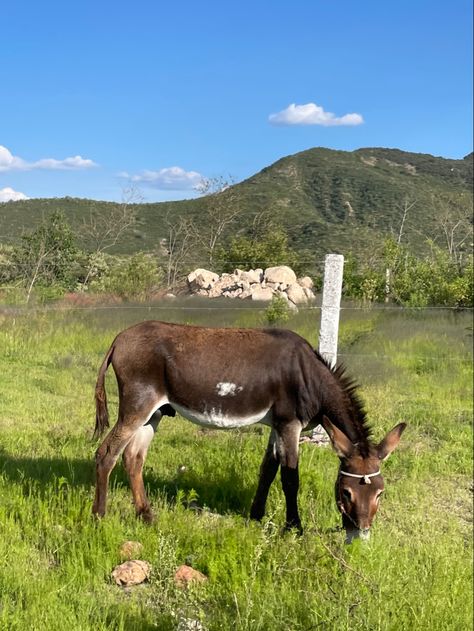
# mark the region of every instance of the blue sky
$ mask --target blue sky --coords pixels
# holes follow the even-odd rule
[[[194,197],[194,187],[201,177],[230,176],[240,181],[284,156],[315,146],[347,150],[370,146],[383,146],[458,158],[472,151],[472,10],[470,0],[393,2],[340,0],[336,2],[303,1],[175,2],[103,0],[74,2],[4,0],[0,10],[0,195],[8,196],[49,197],[73,196],[117,200],[131,180],[147,201]]]

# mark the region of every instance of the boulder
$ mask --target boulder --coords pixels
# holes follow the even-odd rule
[[[252,301],[271,301],[273,296],[273,290],[268,287],[263,288],[257,285],[251,287],[250,292],[251,290],[251,297]]]
[[[234,291],[240,288],[238,283],[233,275],[227,275],[223,275],[220,279],[215,282],[208,292],[209,297],[213,298],[221,296],[224,292],[229,291]]]
[[[290,310],[297,312],[298,310],[296,304],[289,300],[289,298],[286,292],[279,290],[275,292],[277,296],[282,297],[286,302]]]
[[[245,281],[249,283],[260,283],[263,278],[263,271],[260,269],[252,270],[241,272],[240,277],[240,281]]]
[[[316,297],[314,293],[310,288],[304,287],[303,286],[303,290],[306,296],[309,301],[315,300]]]
[[[191,583],[201,583],[207,581],[207,577],[199,571],[187,565],[180,565],[176,571],[174,576],[174,580],[175,584],[179,587],[185,588]]]
[[[123,561],[130,560],[134,557],[138,556],[141,552],[144,546],[140,542],[136,541],[126,541],[119,547],[119,553],[120,557]]]
[[[248,289],[244,289],[239,295],[238,298],[241,299],[245,299],[251,297],[252,293],[249,287]]]
[[[314,286],[314,282],[313,281],[309,276],[305,276],[305,277],[298,278],[297,281],[300,286],[311,290]]]
[[[151,565],[145,561],[139,560],[130,560],[116,567],[112,573],[112,577],[117,585],[125,587],[139,584],[148,579],[151,571]]]
[[[219,280],[219,276],[215,273],[206,269],[198,268],[192,272],[188,275],[187,280],[189,286],[192,290],[201,289],[209,289]]]
[[[275,267],[271,267],[266,269],[264,275],[265,281],[275,283],[285,283],[289,285],[296,283],[297,278],[295,273],[290,267],[286,266],[277,266]]]
[[[299,284],[295,283],[289,286],[286,292],[290,301],[297,305],[307,302],[307,297],[303,288]]]

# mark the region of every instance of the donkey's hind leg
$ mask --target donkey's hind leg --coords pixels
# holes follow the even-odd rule
[[[104,517],[106,510],[106,502],[108,481],[111,472],[118,458],[138,427],[143,424],[143,421],[127,422],[119,420],[107,435],[105,439],[101,444],[96,452],[95,460],[96,462],[96,490],[92,513],[100,517]]]
[[[157,410],[146,424],[137,429],[133,436],[125,448],[123,455],[123,462],[128,475],[132,492],[137,516],[141,517],[145,522],[150,523],[153,521],[153,514],[146,493],[144,485],[142,472],[148,449],[162,416],[161,412]]]
[[[270,435],[268,444],[260,469],[260,475],[257,490],[251,507],[250,516],[252,519],[261,520],[265,513],[265,507],[270,487],[277,473],[279,465],[279,458],[276,447],[277,434],[272,428]]]

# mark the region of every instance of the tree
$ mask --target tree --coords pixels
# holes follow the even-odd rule
[[[191,251],[194,251],[197,239],[196,228],[192,219],[180,216],[175,219],[171,219],[169,212],[165,220],[168,228],[168,234],[165,247],[166,253],[166,277],[167,287],[171,288],[175,286],[179,279],[184,274],[185,266],[189,260]]]
[[[81,232],[92,245],[92,250],[88,256],[87,269],[82,285],[86,288],[90,280],[94,275],[104,253],[115,246],[125,234],[133,228],[137,221],[136,212],[134,205],[141,202],[143,198],[139,190],[134,187],[130,187],[122,191],[122,203],[114,208],[108,213],[91,210],[89,218],[83,222]]]
[[[65,289],[71,288],[75,281],[73,273],[77,251],[74,235],[63,214],[59,211],[55,211],[43,220],[41,224],[31,233],[23,236],[20,244],[13,249],[12,260],[16,268],[16,275],[26,286],[26,302],[29,303],[34,286],[38,284],[49,286],[56,284]]]
[[[212,178],[203,179],[197,190],[206,197],[206,206],[200,221],[199,229],[195,234],[204,247],[211,270],[214,263],[216,249],[223,237],[227,228],[233,223],[239,213],[239,208],[236,204],[236,197],[232,190],[235,180],[230,176],[228,180],[221,176]]]
[[[246,236],[233,237],[226,248],[220,248],[217,254],[224,271],[232,271],[235,267],[250,268],[264,268],[277,265],[287,265],[293,268],[298,274],[301,270],[299,254],[290,248],[288,241],[288,236],[282,227],[274,226],[263,238],[253,238]]]
[[[464,200],[459,204],[459,198],[454,198],[448,195],[444,195],[436,200],[435,205],[435,211],[436,223],[440,236],[440,241],[446,249],[451,259],[460,272],[463,267],[463,263],[466,258],[466,254],[472,251],[473,239],[472,199]]]

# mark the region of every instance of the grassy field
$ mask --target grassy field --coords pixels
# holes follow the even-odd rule
[[[18,313],[0,311],[0,630],[187,629],[186,620],[199,620],[205,630],[427,630],[472,629],[472,315],[446,312],[343,311],[340,354],[359,383],[377,439],[400,420],[410,423],[399,448],[383,466],[387,489],[368,545],[344,545],[332,491],[338,462],[331,449],[302,444],[300,504],[305,533],[302,538],[280,532],[284,517],[283,496],[278,482],[271,490],[267,519],[261,524],[248,523],[247,518],[268,431],[258,427],[240,431],[204,431],[179,418],[163,420],[147,460],[145,479],[158,520],[148,527],[135,519],[126,477],[120,464],[113,473],[107,518],[97,523],[90,515],[93,492],[93,390],[98,366],[117,330],[145,318],[245,326],[258,323],[260,316],[251,310],[161,310],[152,308]],[[130,538],[144,545],[142,557],[154,566],[150,582],[126,592],[112,583],[109,575],[119,560],[118,547]],[[207,584],[184,591],[174,586],[173,573],[180,563],[189,563],[209,576]],[[304,311],[287,325],[317,344],[318,312]],[[113,375],[107,378],[111,414],[115,416],[117,399]],[[205,511],[191,510],[194,499]]]

